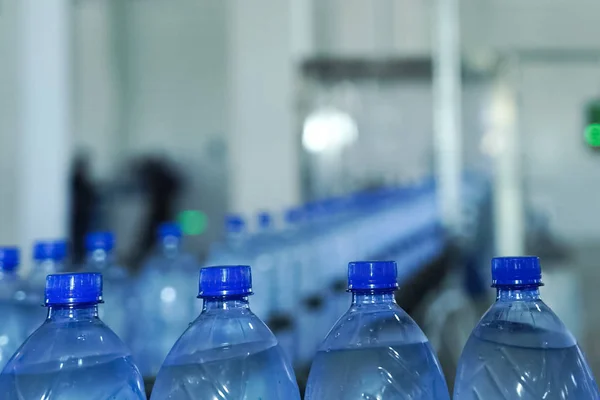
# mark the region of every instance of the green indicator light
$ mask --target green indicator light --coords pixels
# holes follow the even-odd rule
[[[179,213],[177,219],[181,227],[182,231],[185,235],[199,235],[205,232],[207,228],[208,224],[208,219],[205,213],[200,211],[192,210],[188,210]]]
[[[592,123],[587,126],[585,130],[585,139],[588,145],[594,147],[600,147],[600,124],[598,123]]]

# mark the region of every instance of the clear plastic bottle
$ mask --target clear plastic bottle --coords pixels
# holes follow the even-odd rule
[[[253,262],[254,289],[259,294],[254,296],[253,304],[259,302],[264,305],[261,313],[256,313],[261,319],[265,320],[271,316],[277,307],[277,290],[282,289],[275,285],[276,281],[276,269],[282,263],[277,250],[281,243],[274,229],[272,216],[266,212],[260,212],[257,217],[258,226],[258,230],[254,235],[251,241],[250,246],[252,247],[254,256],[252,260],[247,260],[247,263]]]
[[[540,263],[538,257],[504,257],[492,259],[492,285],[497,288],[497,300],[483,317],[472,333],[460,358],[455,385],[454,400],[476,400],[484,398],[491,400],[509,399],[520,400],[600,400],[598,388],[587,363],[575,339],[555,314],[540,298],[539,288],[542,284]]]
[[[194,257],[182,249],[182,232],[178,224],[166,223],[160,226],[158,232],[159,243],[157,251],[145,264],[138,278],[136,289],[136,302],[134,306],[140,314],[146,316],[144,323],[132,323],[130,339],[128,343],[134,353],[134,358],[144,377],[155,377],[169,351],[183,330],[187,328],[196,315],[194,300],[197,294],[191,282],[196,280],[199,267]]]
[[[131,286],[128,272],[122,267],[117,264],[113,252],[115,245],[115,236],[110,232],[95,232],[87,235],[86,240],[87,259],[83,269],[86,272],[98,272],[103,274],[104,289],[103,289],[105,296],[108,300],[103,304],[99,306],[99,317],[123,340],[128,342],[129,333],[128,324],[128,313],[130,310],[130,294]]]
[[[372,262],[353,262],[348,265],[348,287],[352,294],[352,305],[334,326],[322,344],[312,365],[306,391],[306,400],[343,400],[366,399],[391,400],[403,399],[422,400],[449,400],[449,393],[438,361],[426,337],[414,321],[395,303],[394,292],[397,287],[397,267],[394,261]]]
[[[40,289],[39,296],[42,304],[43,302],[43,296],[47,275],[64,272],[65,268],[65,263],[68,254],[66,241],[62,240],[52,240],[48,241],[38,241],[34,244],[33,251],[33,257],[34,263],[27,279],[30,285]]]
[[[217,265],[240,264],[248,262],[253,256],[249,243],[249,237],[245,220],[239,215],[235,214],[231,214],[226,216],[224,221],[225,233],[224,241],[216,243],[211,247],[207,261],[209,265]]]
[[[231,400],[247,399],[276,400],[300,400],[300,395],[293,371],[271,331],[249,308],[248,296],[252,294],[251,273],[249,266],[204,267],[200,273],[200,296],[204,301],[203,310],[198,318],[184,333],[170,352],[158,375],[151,398],[155,400],[199,400],[208,399]]]
[[[93,399],[146,400],[140,373],[132,361],[129,351],[123,343],[98,317],[98,305],[102,299],[102,274],[76,274],[48,275],[45,293],[45,302],[48,308],[48,315],[46,320],[25,342],[8,363],[0,375],[0,391],[3,400],[72,400]]]
[[[295,292],[297,282],[294,278],[291,266],[287,264],[288,238],[285,234],[274,227],[273,216],[267,212],[260,212],[257,216],[258,230],[252,243],[256,257],[252,269],[254,292],[260,294],[253,296],[253,311],[258,300],[268,304],[268,315],[262,316],[255,312],[259,317],[265,321],[276,337],[285,354],[293,366],[296,361],[296,350],[298,346],[297,331],[294,325],[295,302],[298,301]],[[262,300],[259,295],[263,293]]]
[[[34,309],[32,305],[26,302],[26,297],[24,283],[19,277],[18,272],[20,258],[19,249],[11,247],[0,247],[0,314],[1,318],[0,329],[0,368],[4,366],[9,359],[16,351],[31,333],[32,317],[34,313]]]
[[[28,302],[39,305],[34,319],[38,321],[43,321],[46,315],[44,308],[40,306],[44,304],[44,293],[47,275],[65,272],[65,264],[68,254],[66,241],[62,240],[49,240],[45,241],[38,241],[34,244],[33,251],[33,266],[26,280],[27,284],[26,294]]]

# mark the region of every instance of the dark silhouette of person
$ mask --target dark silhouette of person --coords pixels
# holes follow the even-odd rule
[[[180,175],[170,163],[166,159],[156,156],[147,156],[138,162],[137,173],[148,201],[148,212],[147,216],[141,225],[139,237],[140,239],[132,257],[133,264],[137,268],[147,256],[154,246],[156,239],[156,232],[159,225],[164,222],[171,221],[174,217],[176,201],[182,185],[182,180]]]
[[[81,154],[75,157],[72,167],[70,181],[71,204],[70,234],[72,246],[72,262],[78,265],[84,262],[86,253],[85,246],[85,236],[91,229],[93,221],[92,221],[97,201],[97,194],[94,185],[90,176],[88,158],[85,154]]]

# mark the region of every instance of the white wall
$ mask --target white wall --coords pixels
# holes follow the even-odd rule
[[[294,30],[290,23],[293,16],[291,1],[273,0],[264,0],[258,4],[240,0],[229,3],[228,64],[228,128],[230,157],[228,171],[230,175],[229,198],[232,209],[251,215],[261,210],[280,211],[285,207],[295,205],[299,199],[299,139],[295,111],[296,90],[294,85],[296,72],[293,34]]]
[[[70,50],[69,41],[64,39],[70,37],[69,8],[66,0],[54,0],[40,4],[28,0],[22,1],[9,0],[2,2],[0,10],[0,154],[2,170],[0,176],[0,243],[22,245],[25,254],[29,255],[29,246],[35,238],[62,237],[67,229],[67,177],[70,131],[70,91],[69,84]]]
[[[159,151],[189,160],[197,157],[211,136],[221,135],[224,131],[226,70],[225,66],[226,40],[225,8],[217,2],[202,2],[190,0],[180,0],[175,2],[162,1],[142,2],[131,2],[114,10],[104,2],[80,2],[77,7],[77,28],[78,98],[77,127],[78,145],[95,149],[98,163],[105,166],[111,163],[115,146],[126,153]],[[118,112],[116,104],[126,108],[130,114],[124,116],[124,129],[120,132],[117,124]],[[124,12],[123,27],[114,21],[114,12]],[[120,33],[120,43],[116,45],[112,37],[116,30]],[[125,60],[115,60],[119,56]]]
[[[600,12],[600,2],[593,0],[526,0],[462,0],[463,43],[467,50],[493,50],[512,51],[518,49],[551,49],[564,48],[579,49],[600,48],[600,42],[597,35],[597,17]]]
[[[76,129],[77,147],[91,150],[97,178],[114,178],[123,161],[147,153],[165,155],[179,166],[184,174],[186,189],[180,205],[180,209],[201,209],[209,214],[221,216],[227,208],[226,187],[226,136],[227,38],[226,7],[224,2],[178,0],[174,1],[124,2],[79,2],[76,7],[77,105]],[[118,213],[119,227],[133,224],[122,219],[132,219],[134,212]],[[220,221],[211,221],[211,228],[220,227]]]
[[[112,47],[110,31],[111,25],[110,2],[84,1],[75,3],[73,15],[74,77],[74,145],[76,149],[87,149],[92,157],[92,171],[97,178],[105,178],[114,171],[114,165],[118,163],[121,154],[115,150],[122,145],[118,139],[117,121],[118,83],[115,75],[116,64],[111,57]]]
[[[540,61],[523,62],[521,67],[520,108],[520,125],[522,137],[522,151],[527,199],[534,210],[544,212],[549,215],[553,230],[563,239],[571,243],[587,243],[600,241],[600,225],[598,221],[598,206],[600,202],[600,154],[588,148],[583,139],[585,121],[585,106],[589,100],[600,97],[600,56],[597,62],[564,61],[551,63]]]
[[[420,0],[379,0],[375,1],[353,0],[313,0],[315,12],[316,52],[323,54],[350,57],[367,57],[427,55],[431,48],[431,2]]]
[[[598,16],[600,12],[600,2],[593,0],[484,0],[461,0],[461,27],[463,47],[467,52],[511,51],[517,49],[562,48],[600,48],[596,30]],[[382,0],[374,1],[352,0],[313,0],[315,13],[316,49],[319,53],[350,57],[363,56],[367,57],[429,55],[432,47],[433,9],[436,1],[416,0]]]
[[[0,11],[0,243],[7,244],[17,244],[16,219],[16,168],[17,159],[16,155],[18,127],[17,106],[18,93],[17,78],[17,59],[18,55],[17,42],[17,2],[3,2]]]

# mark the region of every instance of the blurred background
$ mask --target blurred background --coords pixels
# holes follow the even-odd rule
[[[225,241],[224,219],[230,212],[244,215],[252,232],[258,212],[270,211],[278,229],[285,230],[284,212],[291,208],[386,189],[423,191],[427,196],[392,204],[395,213],[365,222],[365,236],[376,242],[379,235],[393,235],[400,257],[416,245],[429,248],[400,266],[402,281],[399,300],[427,332],[450,378],[464,340],[495,295],[489,287],[489,258],[495,255],[540,255],[546,284],[542,295],[577,336],[597,376],[600,372],[600,314],[593,312],[600,275],[598,267],[600,228],[596,212],[600,203],[600,41],[596,30],[600,6],[596,0],[287,0],[0,0],[0,243],[21,246],[27,260],[34,239],[69,237],[73,261],[84,259],[84,234],[98,229],[116,232],[118,256],[134,273],[152,251],[157,224],[170,220],[179,221],[185,234],[185,246],[204,265],[216,243]],[[346,254],[342,248],[333,276],[343,282]],[[435,212],[425,217],[416,202],[433,200]],[[373,210],[363,209],[344,218],[362,218]],[[394,255],[388,247],[385,252],[365,252],[364,256]],[[416,227],[395,232],[389,225]]]

